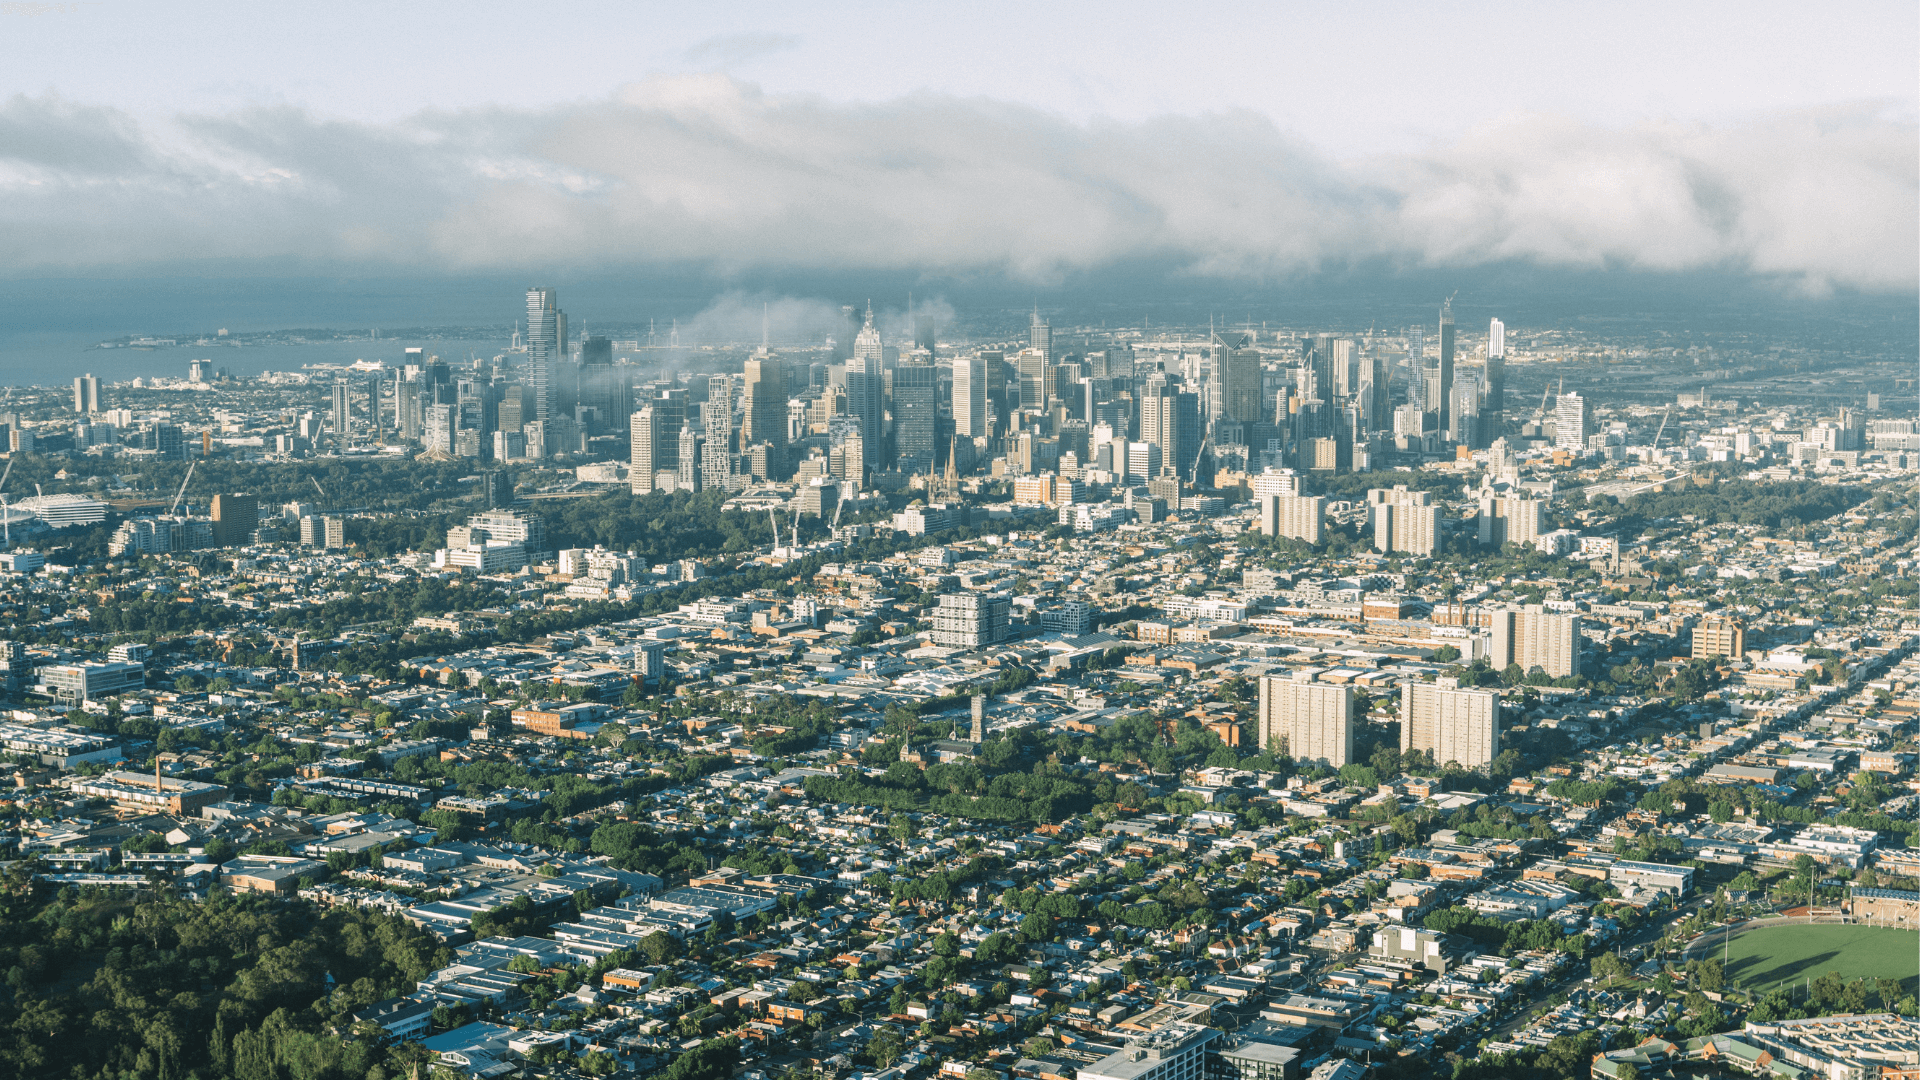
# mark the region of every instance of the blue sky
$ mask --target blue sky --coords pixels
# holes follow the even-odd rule
[[[925,267],[1038,281],[1125,261],[1155,260],[1200,274],[1252,277],[1308,274],[1357,259],[1419,268],[1533,262],[1550,267],[1737,271],[1808,288],[1913,289],[1916,263],[1916,5],[1910,3],[1146,4],[363,4],[22,2],[0,8],[10,62],[0,72],[0,262],[28,276],[216,258],[304,266],[490,271],[580,261],[731,272],[754,267]]]

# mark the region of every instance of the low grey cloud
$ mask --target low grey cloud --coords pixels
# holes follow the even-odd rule
[[[690,47],[684,54],[687,61],[695,64],[725,67],[793,50],[800,46],[802,40],[796,35],[773,32],[760,31],[723,35],[708,38]]]
[[[337,122],[285,107],[143,125],[122,112],[21,97],[0,105],[0,256],[16,275],[210,257],[455,272],[590,265],[732,273],[813,268],[1001,275],[1037,283],[1121,263],[1155,262],[1193,274],[1275,280],[1376,259],[1412,269],[1492,264],[1743,272],[1805,288],[1914,289],[1920,191],[1913,121],[1870,104],[1717,125],[1664,122],[1617,130],[1532,114],[1509,117],[1417,155],[1337,162],[1246,111],[1081,124],[1006,102],[920,94],[864,105],[768,94],[721,74],[649,79],[603,101],[537,112],[496,109],[423,114],[389,127]]]

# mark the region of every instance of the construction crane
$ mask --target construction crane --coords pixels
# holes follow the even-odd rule
[[[778,522],[774,509],[771,505],[768,508],[769,518],[773,536],[772,541],[772,551],[777,552],[780,547],[780,542]]]
[[[5,485],[10,474],[13,461],[9,459],[4,470],[0,470],[0,535],[4,536],[5,547],[10,550],[11,546],[10,537],[10,513],[4,492]]]
[[[179,505],[197,464],[197,460],[190,463],[189,468],[178,490],[168,513],[169,517],[177,514]]]
[[[1540,413],[1544,416],[1546,412],[1546,407],[1548,398],[1551,393],[1551,387],[1543,388],[1543,395],[1541,404],[1539,408]]]
[[[844,501],[836,500],[836,507],[830,530],[837,532],[838,527],[842,512],[844,508]],[[4,478],[0,476],[0,488],[4,488]]]
[[[798,525],[801,514],[799,501],[797,497],[793,501],[793,514],[790,523],[790,547],[797,550],[798,542]]]
[[[1204,438],[1197,452],[1193,466],[1187,479],[1188,484],[1197,486],[1197,479],[1200,463],[1208,451],[1211,439],[1210,434]]]
[[[1669,405],[1657,432],[1656,437],[1652,445],[1652,449],[1657,451],[1659,445],[1664,432],[1664,428],[1670,418],[1673,406]]]

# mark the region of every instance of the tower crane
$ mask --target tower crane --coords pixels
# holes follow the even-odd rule
[[[777,552],[780,546],[779,530],[777,517],[773,507],[769,505],[768,510],[770,523],[772,530],[772,550]]]
[[[1657,451],[1659,445],[1664,432],[1664,428],[1671,416],[1672,406],[1669,405],[1663,418],[1662,422],[1656,434],[1652,449]]]
[[[197,465],[197,461],[190,462],[189,469],[177,492],[167,516],[173,516],[177,514],[179,505],[189,482]]]
[[[836,500],[836,507],[830,530],[837,531],[842,512],[844,508],[844,501]],[[4,487],[4,479],[0,477],[0,487]]]
[[[5,485],[10,473],[13,462],[10,457],[4,470],[0,470],[0,535],[4,536],[5,547],[10,550],[11,546],[10,537],[10,513],[4,492]]]

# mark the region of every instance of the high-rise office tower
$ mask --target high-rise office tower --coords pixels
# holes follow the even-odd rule
[[[1162,465],[1177,470],[1180,451],[1180,426],[1178,412],[1179,385],[1176,377],[1161,371],[1149,375],[1140,389],[1140,440],[1159,447]]]
[[[1004,351],[986,350],[980,353],[989,417],[990,432],[986,433],[993,437],[1003,437],[1009,425],[1010,415],[1008,392],[1009,374]]]
[[[1441,305],[1439,325],[1438,409],[1440,413],[1439,425],[1442,431],[1450,430],[1450,418],[1451,398],[1454,375],[1455,327],[1449,299]]]
[[[347,444],[348,435],[350,428],[350,385],[345,379],[337,379],[332,386],[332,398],[331,421],[336,446],[344,448]]]
[[[656,398],[649,403],[655,408],[657,438],[655,452],[656,470],[676,470],[680,467],[679,450],[679,434],[687,419],[687,391],[679,386],[659,390]]]
[[[1579,675],[1581,630],[1578,616],[1547,613],[1542,605],[1528,605],[1520,610],[1496,610],[1491,613],[1491,664],[1495,670],[1502,670],[1517,663],[1525,673],[1538,666],[1550,677],[1559,678]]]
[[[396,411],[396,422],[401,438],[409,440],[420,440],[424,421],[422,395],[422,384],[418,375],[403,377],[396,372],[395,392]]]
[[[1338,400],[1350,399],[1359,391],[1360,373],[1357,362],[1358,354],[1355,341],[1349,338],[1338,337],[1331,339],[1330,364],[1334,396]]]
[[[909,474],[931,474],[936,450],[937,408],[935,397],[937,373],[933,363],[903,361],[894,369],[894,440],[898,458],[898,471]]]
[[[743,384],[744,417],[740,440],[742,454],[751,446],[764,444],[770,447],[768,468],[784,478],[787,447],[787,396],[783,361],[768,354],[751,358],[744,363]]]
[[[633,495],[646,494],[655,490],[656,474],[660,466],[656,454],[659,438],[655,404],[650,403],[631,415],[629,427],[630,449],[629,480]]]
[[[1014,360],[1019,382],[1018,409],[1038,411],[1045,409],[1052,380],[1050,366],[1045,352],[1036,348],[1021,350]]]
[[[915,350],[926,350],[931,356],[936,350],[936,326],[932,317],[923,311],[913,312],[909,301],[911,334]]]
[[[883,344],[874,322],[873,312],[870,301],[865,312],[864,320],[859,331],[854,338],[852,358],[871,361],[873,366],[869,369],[878,374],[884,354]]]
[[[1182,478],[1192,480],[1203,441],[1203,426],[1198,393],[1179,388],[1173,397],[1176,446],[1170,462]]]
[[[511,509],[515,500],[515,485],[511,474],[506,468],[499,468],[483,473],[484,495],[488,510]]]
[[[98,379],[90,373],[74,379],[74,411],[81,416],[94,414],[102,410]]]
[[[1486,448],[1504,434],[1504,409],[1505,375],[1504,350],[1505,328],[1501,320],[1494,318],[1490,322],[1485,370],[1486,378],[1486,391],[1480,414],[1478,448]]]
[[[450,454],[454,452],[455,433],[458,427],[458,406],[451,404],[436,404],[425,407],[421,439],[426,451]]]
[[[1591,404],[1578,392],[1564,392],[1558,399],[1555,412],[1555,446],[1584,451],[1592,423]]]
[[[1029,347],[1039,353],[1047,363],[1051,363],[1054,356],[1050,323],[1039,315],[1036,306],[1031,319],[1029,337]]]
[[[617,431],[621,416],[630,416],[633,408],[630,368],[613,365],[611,340],[601,336],[589,336],[582,341],[580,363],[574,373],[577,381],[575,415],[584,421],[592,432]]]
[[[380,406],[381,388],[381,377],[377,374],[368,375],[366,382],[367,408],[367,416],[370,434],[370,441],[377,446],[383,442],[383,431]]]
[[[1366,415],[1369,430],[1379,430],[1391,427],[1392,408],[1390,390],[1390,377],[1385,358],[1376,347],[1365,360],[1367,373],[1363,386],[1363,396],[1367,403]]]
[[[1488,766],[1499,753],[1500,696],[1496,691],[1461,688],[1456,678],[1440,678],[1434,683],[1407,682],[1402,685],[1400,748],[1403,754],[1416,750],[1428,752],[1435,764],[1443,767],[1451,763],[1470,769]]]
[[[1124,472],[1126,483],[1144,483],[1159,477],[1163,469],[1163,454],[1160,446],[1154,443],[1141,441],[1125,444],[1125,462],[1115,461],[1115,471]]]
[[[558,309],[555,291],[551,288],[535,287],[528,289],[526,296],[527,310],[526,357],[527,385],[533,404],[533,419],[545,422],[556,416],[558,365],[567,359],[566,316]]]
[[[962,438],[984,437],[990,435],[989,426],[987,383],[987,360],[978,357],[956,359],[953,364],[953,418],[955,435]]]
[[[880,336],[873,324],[870,305],[865,323],[854,344],[853,355],[847,362],[845,372],[847,412],[860,423],[862,430],[862,444],[866,467],[879,469],[883,437],[884,393],[884,351]]]
[[[1330,405],[1336,401],[1337,397],[1334,370],[1334,345],[1336,340],[1332,334],[1320,333],[1305,341],[1307,356],[1306,368],[1311,374],[1312,385],[1310,389],[1303,387],[1303,393]]]
[[[1309,669],[1289,677],[1263,676],[1259,684],[1258,733],[1262,749],[1279,748],[1301,765],[1313,764],[1338,769],[1351,762],[1353,745],[1352,715],[1353,691],[1351,686],[1317,682],[1317,673]]]
[[[1456,443],[1471,446],[1477,438],[1479,429],[1479,386],[1470,372],[1462,371],[1455,378],[1447,413],[1451,422],[1451,428],[1448,433],[1449,438]]]
[[[531,397],[522,383],[510,383],[502,388],[500,399],[496,407],[496,431],[514,434],[521,433],[525,424],[532,420]]]
[[[1260,355],[1251,348],[1247,335],[1239,333],[1215,334],[1214,347],[1219,362],[1220,380],[1223,392],[1222,413],[1229,420],[1244,424],[1253,424],[1264,420]]]
[[[677,441],[677,472],[676,485],[680,490],[697,491],[702,488],[703,472],[699,454],[700,440],[690,421],[683,421]]]

